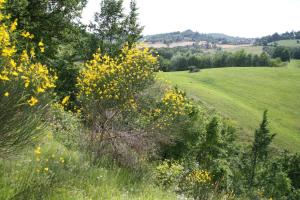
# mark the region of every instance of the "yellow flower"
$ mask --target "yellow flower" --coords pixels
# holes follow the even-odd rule
[[[37,91],[38,93],[42,93],[46,91],[42,88],[40,86],[39,88],[38,86]]]
[[[31,99],[27,101],[30,106],[33,106],[37,104],[38,103],[38,99],[34,98],[36,97],[31,97]]]
[[[64,158],[60,157],[60,162],[63,164],[65,162]]]
[[[46,166],[44,169],[45,172],[48,172],[49,170],[48,166],[47,168]]]
[[[66,96],[66,98],[65,96],[61,103],[62,105],[66,105],[68,102],[70,98],[70,96]]]
[[[31,48],[30,53],[31,57],[34,58],[35,58],[35,53],[34,48]]]
[[[10,61],[10,64],[12,68],[16,68],[17,64],[16,63],[12,58]]]
[[[39,47],[41,52],[44,53],[45,50],[43,41],[41,40],[38,44]]]
[[[24,83],[25,88],[28,88],[30,83],[31,82],[27,79],[26,81],[25,79],[25,85]]]
[[[29,38],[31,34],[28,32],[25,31],[21,33],[21,36],[25,38]]]
[[[209,172],[205,171],[206,170],[202,170],[196,169],[198,170],[195,170],[188,174],[188,176],[186,177],[188,181],[192,182],[193,183],[206,183],[211,181],[211,178]]]
[[[16,18],[15,21],[11,24],[10,31],[12,32],[16,30],[18,23]]]
[[[4,7],[5,2],[6,4],[6,0],[0,0],[0,9],[3,9]]]
[[[5,92],[4,95],[6,97],[10,96],[9,95],[9,92]]]
[[[25,38],[33,39],[34,37],[34,35],[28,32],[25,31],[21,33],[21,36]]]
[[[14,71],[12,73],[13,76],[18,76],[19,75],[18,72]]]
[[[34,37],[34,35],[32,33],[29,37],[29,39],[33,39]]]
[[[2,56],[5,57],[12,57],[16,52],[16,47],[14,46],[10,47],[7,47],[2,50]]]
[[[23,50],[23,51],[20,57],[21,59],[21,61],[25,62],[29,62],[29,57],[26,50]]]
[[[35,155],[38,156],[41,154],[41,147],[39,145],[34,151]]]
[[[39,47],[43,47],[44,45],[43,41],[41,40],[38,44]]]
[[[7,77],[9,76],[3,75],[0,74],[0,80],[7,81],[11,80]]]

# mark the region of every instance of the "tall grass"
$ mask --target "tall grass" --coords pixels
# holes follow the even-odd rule
[[[112,163],[105,162],[105,165],[101,164],[96,165],[91,162],[88,155],[80,147],[80,141],[73,140],[82,130],[79,124],[76,124],[77,119],[70,114],[63,112],[63,116],[67,118],[63,124],[55,124],[53,120],[59,118],[59,114],[51,120],[51,125],[47,126],[47,131],[36,145],[32,145],[23,150],[21,155],[7,159],[0,160],[0,199],[8,199],[15,200],[22,199],[39,200],[43,199],[58,200],[119,199],[176,199],[176,195],[172,192],[164,191],[156,186],[151,180],[151,174],[144,170],[136,170],[121,168]],[[73,127],[69,126],[73,123]]]

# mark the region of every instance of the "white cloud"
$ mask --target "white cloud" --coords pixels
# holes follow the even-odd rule
[[[137,0],[140,16],[140,23],[145,26],[144,34],[151,34],[175,31],[182,31],[188,29],[196,30],[205,33],[223,33],[235,36],[254,37],[266,35],[276,32],[282,32],[294,30],[300,30],[300,25],[299,21],[300,17],[300,0]],[[92,19],[95,12],[99,10],[99,5],[101,0],[89,0],[88,4],[83,13],[83,21],[86,23]],[[130,0],[125,0],[127,6]]]

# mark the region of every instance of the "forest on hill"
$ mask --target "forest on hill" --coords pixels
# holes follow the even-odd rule
[[[192,41],[196,42],[205,41],[210,43],[221,44],[231,44],[235,45],[248,44],[254,44],[260,46],[266,46],[273,42],[284,40],[300,40],[300,31],[296,31],[286,32],[281,34],[275,33],[271,35],[260,37],[262,38],[251,38],[235,37],[220,33],[206,33],[208,34],[203,33],[195,32],[191,30],[187,30],[182,32],[179,31],[175,32],[158,34],[152,35],[148,35],[143,37],[142,41],[153,43],[159,43],[157,42],[168,44],[183,41]]]
[[[221,44],[236,44],[234,45],[241,44],[250,44],[254,42],[254,39],[250,38],[235,37],[217,33],[210,33],[206,34],[192,31],[193,30],[185,30],[187,31],[179,32],[166,33],[153,35],[144,36],[142,40],[146,42],[155,43],[159,42],[162,43],[172,43],[182,41],[192,41],[196,42],[205,41],[212,43]]]

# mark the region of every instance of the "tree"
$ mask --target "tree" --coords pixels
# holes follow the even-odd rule
[[[275,134],[271,134],[269,129],[268,127],[267,110],[265,110],[263,115],[263,119],[261,123],[259,128],[255,132],[255,138],[252,145],[251,156],[251,158],[249,184],[250,187],[253,187],[254,181],[256,174],[256,169],[258,164],[266,159],[268,155],[268,148],[270,144],[275,136]]]
[[[299,47],[297,48],[293,48],[292,53],[293,60],[294,59],[300,59],[300,48]]]
[[[130,48],[131,47],[142,37],[143,26],[142,28],[138,23],[138,9],[135,0],[132,0],[130,3],[130,12],[126,19],[126,23],[125,21],[126,27],[127,42]]]
[[[78,70],[74,63],[84,57],[82,51],[87,51],[87,45],[82,45],[86,31],[83,26],[78,22],[82,11],[88,0],[8,0],[6,6],[6,12],[11,13],[13,19],[18,19],[18,29],[21,31],[25,30],[34,35],[33,42],[38,44],[41,40],[45,44],[44,53],[35,55],[41,60],[53,69],[58,75],[57,87],[55,89],[55,91],[61,100],[64,96],[74,94],[75,82],[75,74]],[[19,40],[24,40],[24,38],[20,36]],[[26,41],[23,41],[18,44],[26,43]]]
[[[263,52],[260,54],[259,61],[259,66],[270,66],[270,60],[268,55],[266,54],[268,53]]]
[[[289,49],[285,47],[281,46],[279,46],[275,48],[272,56],[274,58],[280,58],[283,62],[290,61],[291,57],[291,54]]]
[[[13,19],[18,19],[18,29],[22,30],[26,30],[35,35],[34,36],[33,41],[37,43],[42,40],[46,45],[45,51],[44,58],[49,58],[53,59],[57,53],[59,45],[63,43],[69,43],[71,39],[72,41],[76,40],[76,34],[73,34],[76,29],[76,22],[79,18],[82,10],[86,4],[87,0],[50,0],[8,0],[6,6],[6,12],[11,13]]]
[[[123,0],[102,0],[100,7],[101,13],[97,12],[95,15],[95,23],[90,25],[90,26],[98,40],[98,46],[101,50],[110,55],[116,55],[122,47],[125,36],[125,26],[124,19],[125,21],[125,16],[123,12]]]
[[[232,184],[232,179],[233,171],[232,164],[233,164],[231,155],[235,154],[236,148],[235,144],[236,132],[234,126],[231,121],[223,119],[222,120],[218,117],[215,116],[206,126],[206,133],[204,137],[204,141],[202,141],[197,149],[196,153],[198,164],[204,169],[208,169],[212,174],[213,182],[217,182],[219,187],[224,189],[228,189]]]
[[[119,54],[123,46],[127,44],[130,48],[141,38],[141,34],[143,29],[137,22],[138,16],[136,2],[133,0],[130,3],[130,11],[128,16],[124,14],[123,4],[123,0],[102,0],[100,6],[101,12],[95,14],[95,23],[90,25],[98,41],[98,48],[101,48],[102,53],[106,53],[111,56],[115,56]]]

